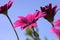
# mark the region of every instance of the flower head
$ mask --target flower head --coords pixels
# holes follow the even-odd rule
[[[51,31],[57,35],[59,38],[60,36],[60,19],[56,20],[58,21],[53,22],[54,26],[54,28],[53,26]]]
[[[52,6],[51,2],[50,4],[44,7],[40,7],[42,12],[45,12],[46,14],[46,16],[44,18],[48,20],[50,22],[52,22],[57,10],[56,11],[57,7],[57,6],[52,7]]]
[[[21,29],[23,29],[27,27],[29,28],[36,27],[37,27],[37,25],[36,21],[40,18],[45,16],[45,14],[43,12],[37,11],[33,14],[29,14],[25,17],[21,16],[19,16],[19,20],[17,20],[14,24],[15,29],[16,27],[21,26]]]
[[[10,0],[7,4],[0,6],[0,13],[2,13],[7,12],[10,7],[12,6],[13,0]]]

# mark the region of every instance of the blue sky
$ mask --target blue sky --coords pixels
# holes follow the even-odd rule
[[[14,0],[12,7],[9,9],[8,14],[11,19],[13,23],[18,19],[18,16],[25,16],[29,13],[34,13],[36,9],[40,10],[40,6],[44,6],[50,3],[52,3],[53,7],[55,5],[57,5],[59,9],[60,5],[60,0]],[[5,15],[1,14],[0,15],[0,40],[17,40],[15,34],[9,21]],[[48,39],[49,40],[58,40],[58,39],[55,34],[51,33],[50,30],[52,25],[46,20],[43,18],[42,18],[37,21],[39,32],[39,33],[41,40],[44,40],[45,35]],[[26,40],[26,38],[27,38],[25,34],[25,30],[21,30],[20,28],[16,28],[16,30],[19,36],[20,40]],[[8,2],[10,0],[0,0],[0,6]],[[60,13],[59,11],[58,11],[54,18],[54,20],[58,19],[59,15],[60,16],[59,12]]]

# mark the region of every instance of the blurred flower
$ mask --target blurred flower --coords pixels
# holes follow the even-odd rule
[[[40,18],[45,16],[46,15],[42,12],[37,10],[32,16],[32,14],[28,14],[26,17],[20,16],[19,17],[20,19],[15,22],[14,25],[15,28],[19,26],[21,26],[21,29],[23,29],[27,27],[29,28],[36,27],[37,27],[37,25],[36,21]]]
[[[50,4],[44,7],[40,7],[42,12],[45,12],[46,14],[46,16],[44,18],[48,20],[50,22],[52,22],[54,20],[54,16],[55,16],[57,9],[56,11],[57,7],[58,6],[54,6],[52,9],[52,4],[50,2]]]
[[[58,37],[60,37],[60,28],[54,27],[53,26],[51,32],[55,33],[57,36]]]
[[[53,21],[54,27],[53,26],[51,31],[57,35],[59,38],[60,36],[60,19],[58,20],[54,22]]]
[[[60,19],[58,20],[57,20],[54,22],[52,23],[56,26],[60,26]]]
[[[0,6],[0,14],[7,12],[10,7],[12,6],[13,0],[10,0],[7,4]]]

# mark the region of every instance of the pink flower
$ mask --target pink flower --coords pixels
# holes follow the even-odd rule
[[[44,18],[48,20],[50,22],[52,22],[54,20],[54,16],[55,16],[57,10],[57,6],[52,7],[52,6],[51,2],[50,4],[44,7],[41,7],[41,11],[46,13],[46,16]]]
[[[27,27],[29,28],[36,27],[37,27],[37,25],[36,21],[40,18],[45,16],[45,14],[43,12],[37,11],[33,14],[29,14],[25,17],[21,16],[19,16],[19,20],[17,20],[14,24],[15,29],[16,27],[21,26],[21,29],[23,29]]]
[[[56,20],[58,21],[53,22],[54,26],[54,28],[53,26],[51,31],[57,35],[59,38],[60,36],[60,19]]]
[[[51,32],[55,33],[57,36],[58,37],[60,37],[60,28],[58,27],[52,27]]]
[[[54,22],[52,23],[56,26],[60,26],[60,19]]]
[[[10,7],[12,6],[13,0],[10,0],[8,3],[2,6],[0,6],[0,13],[2,13],[7,12]]]

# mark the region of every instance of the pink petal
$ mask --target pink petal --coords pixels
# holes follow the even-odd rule
[[[19,17],[22,23],[26,23],[27,25],[28,21],[27,18],[26,18],[22,16],[18,16],[18,19]]]
[[[55,33],[57,37],[60,37],[60,29],[59,29],[55,27],[54,26],[51,30],[51,32]]]
[[[34,19],[33,15],[32,14],[28,14],[26,17],[29,23],[33,21]]]
[[[33,15],[35,18],[35,20],[45,16],[47,14],[43,14],[45,13],[37,10]]]
[[[21,24],[21,30],[25,29],[27,24],[23,24],[22,26]]]
[[[15,28],[19,26],[20,26],[20,20],[17,20],[14,24],[14,28]]]
[[[37,27],[37,23],[32,23],[32,24],[28,26],[28,28]]]
[[[60,26],[60,20],[58,20],[52,23],[56,26]]]
[[[32,27],[32,25],[30,25],[27,27],[31,29]]]
[[[20,21],[22,20],[17,20],[14,24],[14,28],[21,26],[19,27],[23,28],[28,24],[26,24],[22,22]]]
[[[8,9],[12,6],[13,0],[11,0],[7,3],[7,7]]]
[[[57,6],[56,4],[53,8],[53,9],[56,13],[57,7]]]
[[[46,16],[45,12],[40,11],[38,17],[40,18]]]
[[[37,27],[37,23],[33,23],[32,26]]]
[[[35,17],[39,16],[38,15],[38,12],[40,11],[36,10],[33,15]]]

